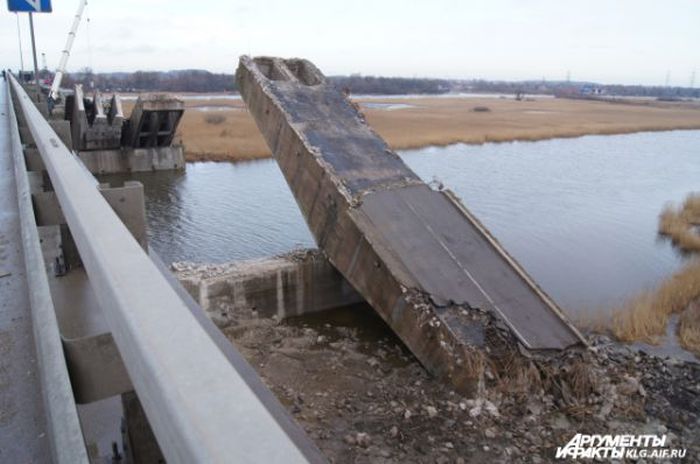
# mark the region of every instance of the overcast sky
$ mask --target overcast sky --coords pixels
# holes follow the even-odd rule
[[[165,70],[195,68],[232,73],[241,54],[309,57],[327,74],[350,74],[420,77],[562,80],[570,73],[571,79],[613,83],[664,85],[668,72],[671,85],[689,86],[694,69],[698,71],[696,86],[700,86],[700,0],[616,0],[594,1],[543,0],[426,1],[406,0],[304,0],[270,1],[208,0],[184,1],[154,0],[90,0],[85,14],[90,23],[81,23],[68,67],[69,71],[91,66],[95,71]],[[53,13],[35,15],[39,64],[44,51],[49,68],[55,69],[79,1],[73,0],[53,0]],[[0,17],[0,66],[19,69],[16,15],[6,11],[4,0]],[[21,14],[20,19],[25,68],[32,66],[27,14]]]

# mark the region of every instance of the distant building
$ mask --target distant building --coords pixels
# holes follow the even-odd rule
[[[584,96],[596,96],[605,94],[605,90],[602,87],[593,85],[585,84],[579,88],[579,93]]]

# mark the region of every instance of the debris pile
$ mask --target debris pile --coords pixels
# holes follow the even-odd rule
[[[668,436],[666,446],[687,449],[687,457],[700,456],[700,365],[645,355],[598,335],[592,339],[593,350],[567,350],[544,361],[517,355],[495,361],[484,356],[481,383],[473,394],[463,395],[429,374],[369,307],[358,305],[345,309],[281,321],[260,317],[255,313],[236,310],[240,317],[224,331],[332,462],[402,463],[407,462],[553,462],[557,447],[565,446],[577,433],[604,434],[655,434]],[[212,303],[230,311],[231,300],[219,297]]]

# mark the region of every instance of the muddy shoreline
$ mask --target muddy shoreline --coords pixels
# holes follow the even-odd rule
[[[372,309],[364,304],[281,320],[262,316],[256,309],[237,306],[229,294],[212,298],[210,312],[233,315],[221,329],[332,463],[378,463],[555,462],[556,447],[563,446],[577,433],[666,435],[668,447],[687,449],[687,462],[696,462],[700,453],[700,364],[649,355],[600,335],[588,335],[592,350],[570,349],[554,356],[546,363],[533,362],[529,368],[501,377],[503,373],[486,369],[482,386],[471,394],[461,394],[428,373]],[[184,267],[178,274],[192,276],[197,267]]]
[[[527,388],[517,393],[496,387],[486,388],[472,397],[463,396],[429,375],[369,307],[345,309],[365,314],[300,317],[280,323],[273,319],[244,319],[224,331],[289,411],[332,462],[342,463],[499,462],[555,462],[556,447],[565,445],[576,433],[667,434],[671,446],[687,449],[690,463],[700,455],[700,366],[643,354],[614,343],[604,337],[594,337],[595,352],[586,368],[594,371],[600,382],[584,395],[576,395],[576,380],[570,376],[555,389],[534,390]]]

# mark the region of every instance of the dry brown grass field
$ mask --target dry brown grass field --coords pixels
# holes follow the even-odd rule
[[[474,144],[517,140],[530,141],[559,137],[574,137],[589,134],[611,134],[678,129],[700,129],[700,105],[691,103],[612,103],[597,101],[539,98],[532,101],[517,101],[513,99],[483,98],[428,98],[392,98],[365,100],[357,99],[369,123],[394,149],[417,148],[432,145],[446,145],[460,142]],[[269,157],[270,153],[242,101],[226,99],[187,101],[187,108],[178,132],[179,137],[185,146],[188,160],[234,161]],[[366,102],[411,105],[404,108],[389,110],[364,107]],[[213,123],[206,121],[211,112],[226,118],[223,122]],[[479,107],[485,107],[490,111],[474,111]]]

